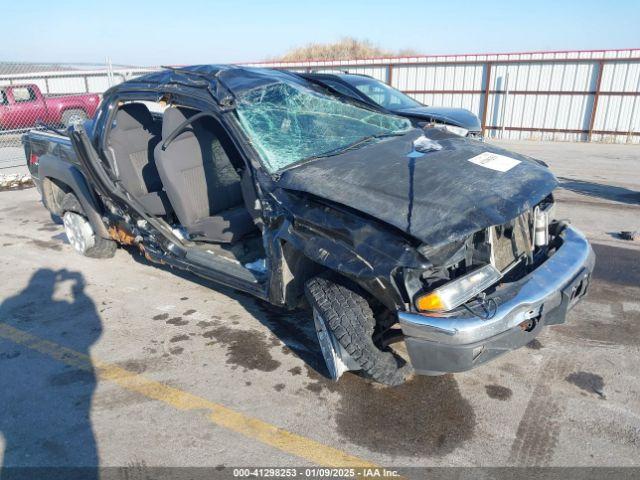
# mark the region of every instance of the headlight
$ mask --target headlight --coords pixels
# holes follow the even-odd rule
[[[433,126],[437,128],[440,128],[449,131],[449,132],[459,136],[464,137],[468,134],[468,130],[464,128],[456,126],[445,124],[434,124]]]
[[[496,268],[491,265],[485,265],[440,287],[425,295],[419,296],[416,301],[416,306],[419,311],[430,312],[445,312],[453,309],[473,298],[488,288],[495,283],[501,278],[501,274]]]

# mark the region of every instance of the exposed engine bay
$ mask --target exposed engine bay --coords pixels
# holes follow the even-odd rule
[[[421,272],[409,271],[405,278],[409,297],[413,300],[418,310],[434,310],[447,311],[475,298],[497,282],[507,283],[519,280],[539,266],[552,254],[555,238],[553,217],[554,203],[553,196],[551,194],[537,205],[504,224],[492,226],[477,232],[465,240],[434,250],[424,246],[418,249],[434,263],[434,268]],[[477,272],[481,272],[483,279],[476,279],[476,288],[465,288],[465,294],[452,303],[441,305],[421,305],[420,299],[423,295],[453,281],[460,281]],[[417,272],[419,278],[413,278]]]

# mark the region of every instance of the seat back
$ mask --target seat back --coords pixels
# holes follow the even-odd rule
[[[202,219],[237,206],[243,203],[240,185],[240,177],[231,163],[217,136],[209,124],[205,124],[204,119],[200,119],[188,126],[162,151],[162,142],[155,148],[156,164],[165,190],[181,224],[187,228]],[[191,110],[177,108],[169,108],[164,113],[162,129],[162,141],[166,140],[175,129],[191,115]]]
[[[118,177],[128,192],[135,197],[139,197],[151,192],[156,192],[162,190],[162,184],[156,168],[153,152],[156,145],[159,141],[159,136],[155,129],[153,119],[146,105],[139,103],[131,103],[121,107],[115,115],[115,125],[111,130],[109,136],[109,146],[112,152],[114,162],[118,170]]]

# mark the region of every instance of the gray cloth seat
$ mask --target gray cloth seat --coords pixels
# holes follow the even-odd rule
[[[148,213],[155,215],[166,215],[169,203],[155,164],[154,149],[160,139],[160,134],[147,107],[140,103],[130,103],[121,107],[116,114],[114,126],[111,130],[109,137],[109,145],[118,173],[118,178],[129,193],[140,202]]]
[[[240,177],[230,160],[221,143],[219,134],[214,131],[215,125],[205,117],[189,125],[163,150],[161,142],[155,149],[156,165],[167,195],[180,223],[192,237],[198,240],[220,243],[232,243],[257,230],[244,204],[240,182]],[[162,126],[162,142],[168,137],[187,117],[188,109],[170,108],[165,111]]]

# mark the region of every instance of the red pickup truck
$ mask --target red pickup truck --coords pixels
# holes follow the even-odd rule
[[[98,94],[83,94],[68,96],[62,96],[44,97],[36,84],[24,84],[0,87],[0,131],[21,129],[33,127],[39,121],[52,125],[62,125],[67,126],[77,121],[93,117],[100,102]]]

